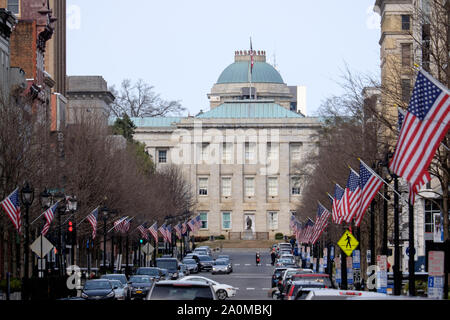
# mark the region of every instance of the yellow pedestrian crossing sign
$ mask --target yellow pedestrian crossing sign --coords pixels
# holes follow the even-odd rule
[[[340,248],[348,255],[346,256],[351,256],[352,252],[358,247],[359,243],[355,237],[347,230],[341,238],[337,243]]]

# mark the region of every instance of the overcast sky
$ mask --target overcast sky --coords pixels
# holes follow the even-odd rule
[[[285,83],[289,85],[305,85],[307,89],[307,114],[312,115],[326,97],[341,92],[336,83],[346,63],[355,71],[379,74],[379,18],[371,11],[375,0],[323,0],[317,1],[295,0],[158,0],[68,0],[67,75],[102,75],[109,85],[119,86],[124,78],[133,80],[142,79],[155,87],[155,91],[167,100],[180,100],[192,115],[209,108],[207,95],[223,70],[234,61],[234,50],[248,50],[251,35],[254,49],[266,51],[268,62],[273,63],[275,55],[277,66]]]

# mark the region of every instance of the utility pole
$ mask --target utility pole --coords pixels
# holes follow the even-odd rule
[[[394,264],[394,295],[400,295],[401,293],[402,280],[402,276],[400,272],[400,256],[399,233],[399,198],[398,193],[399,189],[398,182],[398,176],[394,174],[394,188],[396,192],[394,194],[394,245],[395,249]]]

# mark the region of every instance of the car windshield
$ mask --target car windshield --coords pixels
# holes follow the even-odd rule
[[[130,278],[130,282],[139,283],[150,283],[153,281],[147,276],[131,276]]]
[[[212,261],[212,258],[208,256],[199,256],[200,261]]]
[[[214,263],[214,265],[226,265],[228,264],[226,260],[216,260]]]
[[[196,261],[193,259],[184,259],[183,262],[185,264],[196,264]]]
[[[159,270],[155,268],[147,268],[145,269],[138,269],[137,274],[139,275],[143,275],[158,276],[159,274]]]
[[[120,289],[124,287],[122,283],[118,280],[110,280],[111,284],[112,282],[113,289]]]
[[[86,282],[85,287],[84,285],[84,290],[103,290],[112,289],[112,285],[111,285],[110,281],[104,280],[106,281],[90,281]]]
[[[153,300],[213,300],[214,298],[213,294],[209,286],[183,285],[179,285],[175,286],[169,285],[157,285],[153,290],[150,299]]]
[[[178,265],[177,261],[173,259],[168,260],[160,259],[162,260],[157,260],[156,263],[157,267],[160,268],[171,270],[176,270],[178,269]]]
[[[126,276],[124,275],[103,275],[102,278],[104,279],[115,280],[119,280],[121,283],[126,284],[127,282]]]

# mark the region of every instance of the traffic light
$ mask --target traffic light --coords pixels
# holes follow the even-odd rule
[[[140,239],[140,244],[144,243],[143,242],[143,239]]]
[[[73,225],[72,221],[69,221],[68,224],[68,230],[69,232],[73,232]]]

